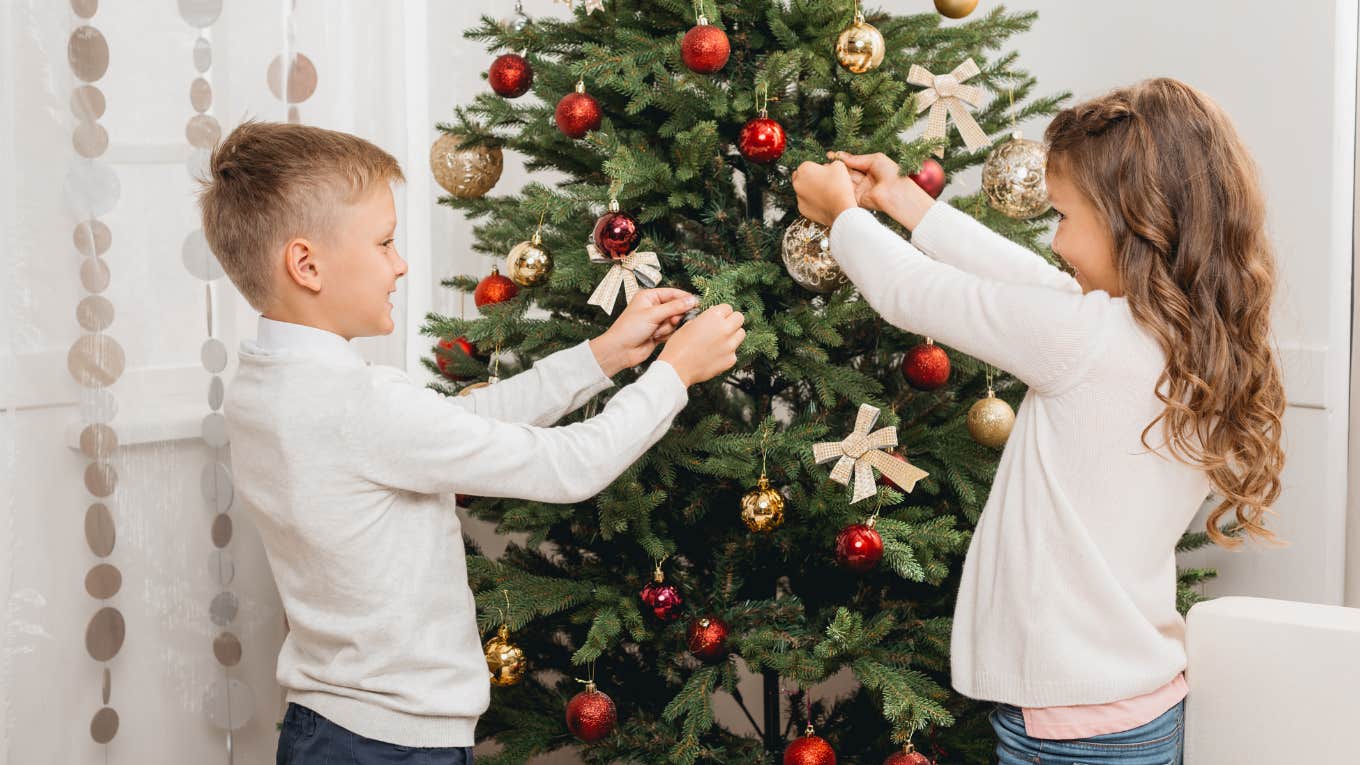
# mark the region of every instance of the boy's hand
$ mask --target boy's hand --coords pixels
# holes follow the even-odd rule
[[[726,304],[711,307],[688,322],[676,332],[660,355],[659,360],[665,361],[673,367],[686,386],[711,379],[733,367],[737,360],[736,351],[747,333],[742,328],[744,317]]]
[[[796,193],[799,211],[803,216],[825,226],[831,226],[842,211],[858,206],[853,183],[846,165],[838,160],[822,165],[811,162],[803,162],[792,175],[793,186]]]
[[[669,288],[659,288],[639,291],[607,331],[589,343],[602,370],[611,378],[623,369],[639,365],[648,358],[657,346],[673,334],[684,313],[698,304],[696,297],[682,290]]]

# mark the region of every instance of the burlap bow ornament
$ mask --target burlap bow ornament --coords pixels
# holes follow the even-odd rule
[[[989,139],[968,110],[968,105],[979,106],[983,96],[982,88],[963,83],[981,72],[971,57],[948,74],[934,75],[923,67],[913,64],[907,78],[909,82],[927,88],[916,94],[917,113],[930,108],[927,126],[924,137],[928,139],[943,139],[947,136],[946,114],[951,115],[968,149],[976,150],[989,144]],[[936,156],[944,157],[944,150],[942,146],[935,149]]]
[[[854,479],[852,504],[874,495],[876,491],[874,467],[905,492],[910,492],[919,480],[929,474],[906,461],[895,458],[882,449],[898,445],[895,427],[887,427],[870,432],[880,413],[879,408],[863,403],[858,412],[854,430],[844,441],[814,444],[814,459],[819,464],[836,460],[830,478],[844,485],[849,485],[852,474]]]
[[[596,10],[604,11],[603,0],[584,0],[584,8],[588,14],[593,14]],[[574,0],[555,0],[569,6],[574,6]]]
[[[591,241],[586,247],[591,263],[612,265],[610,269],[588,300],[588,304],[597,305],[611,316],[621,288],[625,296],[625,303],[630,303],[640,288],[652,288],[659,284],[662,276],[659,259],[656,253],[634,251],[619,261],[600,251]]]

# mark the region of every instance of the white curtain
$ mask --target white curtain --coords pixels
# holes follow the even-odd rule
[[[434,120],[424,112],[429,90],[423,57],[425,3],[378,0],[164,0],[154,3],[65,0],[1,0],[0,7],[0,434],[0,594],[4,596],[1,763],[271,762],[282,699],[272,677],[284,619],[258,539],[242,508],[232,501],[215,386],[233,375],[238,340],[253,336],[255,317],[225,278],[216,278],[201,242],[191,177],[217,124],[222,136],[245,117],[286,121],[290,105],[272,93],[266,78],[272,61],[292,61],[297,120],[356,133],[393,152],[417,181],[398,193],[404,224],[415,218],[421,231],[399,230],[398,243],[418,243],[405,253],[428,275],[432,200],[424,163]],[[370,361],[404,366],[431,292],[427,276],[412,302],[404,286],[395,335],[360,343]]]

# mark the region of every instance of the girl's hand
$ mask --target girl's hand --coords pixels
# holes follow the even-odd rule
[[[909,178],[901,176],[899,166],[884,154],[856,155],[843,152],[828,152],[828,156],[844,163],[850,171],[855,183],[856,198],[859,205],[868,209],[886,212],[909,230],[914,229],[935,200]]]
[[[859,155],[835,151],[827,153],[828,159],[842,161],[849,170],[854,183],[857,203],[867,209],[879,211],[884,210],[890,197],[891,188],[900,178],[899,165],[884,154]]]
[[[841,212],[857,206],[854,185],[845,163],[836,161],[821,165],[811,162],[804,162],[794,172],[792,178],[793,186],[797,195],[799,212],[805,217],[825,226],[830,226]]]

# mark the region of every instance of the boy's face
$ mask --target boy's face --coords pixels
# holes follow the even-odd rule
[[[327,238],[323,258],[323,287],[319,294],[323,309],[337,332],[347,339],[390,334],[393,330],[391,294],[397,289],[397,280],[407,272],[407,265],[397,252],[393,239],[396,225],[396,215],[392,191],[387,183],[369,191],[352,204],[343,204],[338,212],[335,228]]]

